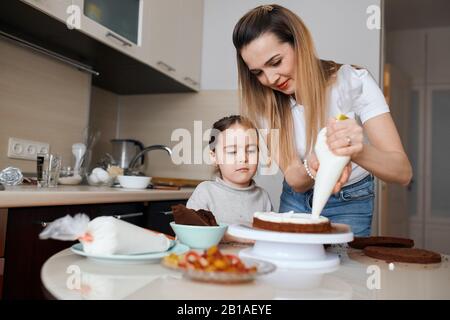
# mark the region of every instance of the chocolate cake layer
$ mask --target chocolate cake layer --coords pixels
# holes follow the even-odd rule
[[[254,217],[253,220],[253,227],[256,228],[280,232],[305,233],[327,233],[331,232],[331,225],[329,221],[324,222],[303,224],[291,223],[281,223],[265,221]]]
[[[417,263],[423,264],[440,263],[441,261],[441,255],[435,252],[422,249],[412,248],[395,248],[381,247],[369,246],[364,249],[364,254],[370,257],[383,260],[387,262],[394,262]]]
[[[214,216],[210,211],[200,209],[200,210],[189,209],[185,205],[180,204],[172,206],[172,210],[174,218],[176,224],[190,225],[203,226],[216,226],[218,225]]]
[[[374,236],[372,237],[355,237],[353,241],[349,242],[349,246],[355,249],[363,249],[369,246],[389,247],[404,248],[412,248],[414,245],[414,241],[411,239],[394,237]]]

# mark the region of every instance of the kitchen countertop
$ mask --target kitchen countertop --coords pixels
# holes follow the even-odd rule
[[[104,203],[153,201],[188,199],[195,188],[182,188],[179,190],[157,190],[147,189],[141,190],[106,187],[98,187],[82,185],[74,186],[64,186],[60,185],[55,188],[39,188],[33,185],[22,185],[18,186],[6,186],[4,191],[0,191],[0,208],[64,205]]]
[[[123,265],[112,263],[99,263],[73,253],[68,249],[61,251],[47,260],[41,269],[41,278],[44,286],[53,297],[59,299],[142,299],[199,300],[226,300],[293,299],[450,299],[450,273],[448,256],[443,256],[443,260],[440,264],[424,265],[397,263],[390,265],[386,262],[363,256],[362,251],[335,245],[330,250],[341,255],[341,264],[336,271],[303,271],[278,268],[275,272],[258,278],[253,282],[244,284],[224,285],[196,282],[183,278],[178,272],[165,268],[159,264]],[[226,246],[221,249],[229,253],[238,253],[244,246]],[[69,289],[69,284],[75,284],[73,276],[82,274],[79,288]]]

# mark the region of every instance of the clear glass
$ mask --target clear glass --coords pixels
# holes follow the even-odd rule
[[[38,153],[37,156],[37,186],[41,188],[43,187],[47,187],[47,175],[48,161],[49,155],[46,153]]]
[[[48,167],[47,184],[48,187],[56,187],[58,184],[58,180],[62,163],[62,158],[60,155],[56,154],[50,154],[49,157]]]
[[[62,166],[61,170],[59,175],[58,184],[65,185],[77,185],[81,183],[82,181],[82,174],[80,173],[79,175],[75,175],[74,170],[72,167],[68,166]]]
[[[39,153],[37,156],[37,183],[38,187],[56,187],[58,183],[58,180],[61,168],[62,161],[62,157],[57,154],[51,154]]]
[[[84,15],[113,31],[136,44],[138,44],[139,23],[140,13],[140,0],[84,0]]]

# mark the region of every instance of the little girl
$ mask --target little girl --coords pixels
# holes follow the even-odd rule
[[[214,181],[207,181],[200,183],[194,191],[187,203],[187,207],[195,210],[204,209],[212,212],[218,223],[236,224],[238,223],[251,224],[254,211],[272,211],[272,206],[268,193],[263,189],[255,185],[253,178],[257,170],[259,154],[257,129],[247,120],[235,114],[221,119],[214,123],[209,142],[211,161],[216,165],[218,176]]]

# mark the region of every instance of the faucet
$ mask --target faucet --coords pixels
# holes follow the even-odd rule
[[[153,150],[165,150],[169,155],[170,157],[172,154],[172,150],[168,147],[164,145],[153,145],[146,147],[133,157],[133,158],[130,162],[127,170],[128,174],[133,174],[137,173],[133,170],[139,158],[146,153]]]

